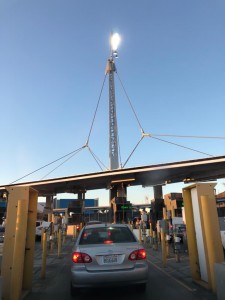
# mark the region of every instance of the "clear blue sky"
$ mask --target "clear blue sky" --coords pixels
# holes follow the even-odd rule
[[[224,118],[225,104],[225,2],[221,0],[165,0],[113,1],[103,0],[1,0],[0,5],[0,95],[1,111],[0,124],[1,132],[0,185],[7,184],[83,146],[86,142],[104,78],[106,62],[109,55],[109,36],[112,31],[120,32],[122,39],[119,51],[119,58],[116,62],[118,73],[125,87],[142,127],[146,133],[203,136],[225,136]],[[149,138],[145,138],[129,161],[127,167],[209,157],[204,154],[178,147]],[[123,164],[142,135],[117,78],[115,76],[117,109],[121,155]],[[104,88],[89,144],[93,152],[108,166],[108,88],[106,83]],[[47,178],[59,177],[101,171],[88,151],[84,149],[67,162],[50,174]],[[160,137],[166,140],[215,156],[225,155],[225,140]],[[152,188],[136,188],[128,191],[128,200],[138,203],[145,201],[145,197],[153,198]],[[26,181],[39,180],[63,161],[61,161],[21,180]],[[108,203],[108,191],[94,191],[86,194],[88,198],[100,197],[100,204]],[[164,193],[181,191],[183,185],[168,185],[163,189]],[[223,191],[222,183],[219,192]]]

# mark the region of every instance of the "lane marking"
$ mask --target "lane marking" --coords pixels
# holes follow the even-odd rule
[[[181,281],[177,279],[173,276],[168,273],[159,267],[154,263],[152,262],[148,259],[147,258],[148,263],[149,263],[155,267],[157,269],[172,279],[178,283],[189,291],[192,292],[196,291],[196,289],[191,288],[187,285]]]

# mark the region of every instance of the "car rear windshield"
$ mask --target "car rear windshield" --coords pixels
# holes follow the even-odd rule
[[[129,243],[136,242],[136,240],[133,234],[128,228],[124,227],[100,227],[96,228],[85,228],[83,232],[79,243],[80,245],[95,244],[103,244],[122,243]]]

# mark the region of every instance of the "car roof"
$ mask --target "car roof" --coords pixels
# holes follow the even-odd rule
[[[111,227],[115,228],[122,227],[128,227],[128,225],[126,224],[121,224],[107,223],[103,223],[101,224],[94,224],[86,225],[85,228],[98,228]]]
[[[87,225],[96,224],[103,224],[104,222],[96,220],[91,220],[93,221],[89,221],[85,224]]]

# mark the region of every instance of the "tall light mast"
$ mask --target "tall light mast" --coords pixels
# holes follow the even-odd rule
[[[119,162],[118,139],[118,133],[116,111],[115,92],[114,73],[116,70],[114,59],[118,57],[118,53],[117,51],[120,40],[120,37],[118,33],[115,33],[110,35],[110,45],[111,47],[110,52],[110,56],[107,62],[106,69],[106,73],[109,77],[109,150],[110,170],[117,169],[119,168]],[[126,185],[122,182],[115,183],[115,182],[111,185],[110,192],[110,201],[112,216],[111,216],[114,223],[125,221],[126,217],[124,210],[119,209],[119,206],[123,205],[127,203],[126,196]]]
[[[116,70],[114,59],[118,57],[117,49],[120,41],[120,37],[118,33],[115,33],[110,35],[110,45],[111,47],[110,52],[110,56],[107,62],[106,69],[106,74],[108,74],[109,78],[109,155],[110,167],[109,165],[110,170],[119,168],[118,142],[118,133],[117,122],[116,111],[115,92],[114,73]]]

